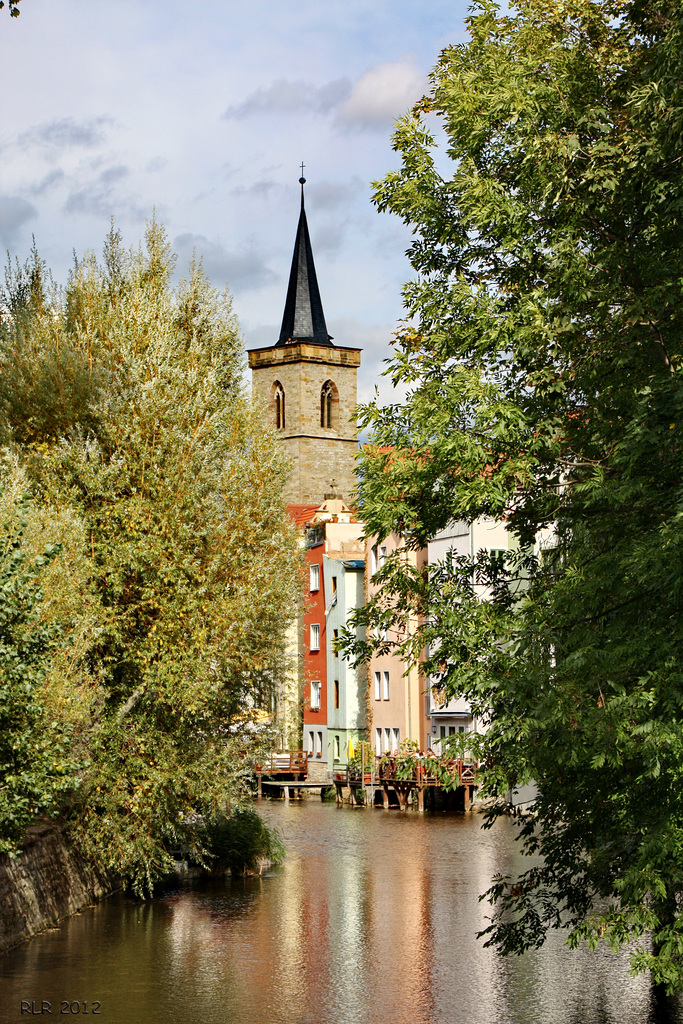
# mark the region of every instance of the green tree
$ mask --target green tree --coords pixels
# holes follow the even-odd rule
[[[55,642],[54,630],[41,621],[38,611],[42,595],[40,585],[45,566],[59,553],[55,546],[47,546],[41,555],[30,557],[24,544],[26,502],[19,499],[5,508],[0,533],[0,853],[14,853],[24,836],[25,829],[40,815],[58,813],[65,793],[77,786],[79,766],[73,759],[69,724],[53,718],[44,699],[44,686],[51,650]]]
[[[409,391],[405,405],[363,410],[373,438],[361,461],[361,509],[369,534],[402,533],[410,547],[424,544],[450,520],[505,517],[516,548],[503,567],[482,552],[473,559],[451,557],[420,575],[391,560],[383,569],[384,591],[363,613],[368,624],[399,625],[407,610],[423,615],[423,628],[401,645],[408,658],[429,647],[428,673],[452,694],[464,694],[491,724],[482,744],[484,785],[498,795],[532,777],[540,784],[534,817],[520,827],[525,851],[543,856],[518,878],[498,878],[490,893],[499,908],[488,938],[506,953],[541,944],[549,928],[568,927],[570,941],[632,943],[632,966],[671,989],[683,987],[683,920],[678,909],[683,883],[683,704],[681,588],[683,557],[683,439],[681,373],[683,306],[681,130],[683,123],[683,8],[671,0],[518,0],[508,17],[484,0],[468,20],[470,42],[444,50],[431,76],[431,91],[397,127],[393,142],[402,166],[376,185],[375,202],[410,224],[414,237],[408,253],[416,277],[405,287],[406,316],[388,372]]]
[[[169,285],[174,262],[162,229],[154,222],[148,228],[145,250],[127,254],[113,228],[106,243],[103,267],[90,255],[76,265],[64,294],[51,287],[37,254],[23,267],[8,269],[0,343],[0,395],[5,415],[5,430],[25,470],[36,506],[54,523],[68,521],[80,536],[90,575],[81,581],[82,604],[71,631],[52,694],[78,721],[78,732],[90,763],[70,809],[70,829],[82,847],[113,869],[130,875],[138,888],[153,881],[168,866],[167,847],[183,842],[201,857],[197,814],[209,819],[243,797],[254,740],[245,729],[250,707],[270,702],[273,672],[283,657],[283,624],[291,619],[299,590],[299,557],[295,534],[284,512],[283,488],[287,467],[271,433],[243,395],[241,342],[228,296],[215,293],[195,263],[177,289]],[[64,618],[68,594],[62,589],[52,603],[53,614]]]
[[[11,17],[18,17],[21,13],[18,6],[21,0],[8,0],[8,7],[9,13]],[[0,0],[0,9],[5,8],[5,0]]]

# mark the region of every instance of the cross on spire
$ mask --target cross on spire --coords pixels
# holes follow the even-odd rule
[[[301,207],[303,211],[304,205],[304,184],[306,183],[306,179],[304,176],[304,169],[305,165],[302,160],[301,167],[301,177],[299,178],[299,182],[301,186]]]

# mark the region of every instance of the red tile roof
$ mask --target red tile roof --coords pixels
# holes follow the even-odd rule
[[[287,512],[290,517],[299,527],[303,528],[310,520],[315,512],[319,507],[319,505],[301,504],[288,504],[286,507]]]

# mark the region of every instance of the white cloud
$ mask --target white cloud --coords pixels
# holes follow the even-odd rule
[[[18,145],[22,148],[33,146],[47,147],[57,150],[62,150],[76,146],[80,147],[91,148],[100,144],[105,139],[104,127],[113,124],[113,119],[105,115],[87,119],[76,119],[72,117],[59,118],[33,127],[19,134],[17,141]]]
[[[247,185],[241,185],[232,189],[231,194],[235,196],[257,196],[266,197],[275,189],[279,189],[282,187],[278,181],[262,178]]]
[[[29,187],[29,192],[35,196],[40,196],[64,179],[65,175],[63,169],[56,169],[46,174],[38,183]]]
[[[117,194],[116,185],[131,174],[129,167],[118,164],[104,169],[94,180],[72,189],[67,198],[64,207],[65,213],[89,216],[99,219],[113,217],[117,219],[123,218],[135,221],[143,221],[149,212],[135,196]]]
[[[258,289],[277,280],[277,276],[266,264],[264,258],[250,245],[240,252],[229,252],[220,243],[214,242],[201,234],[184,233],[175,237],[173,241],[173,248],[179,258],[179,266],[189,265],[193,252],[201,259],[205,273],[215,286],[222,289],[227,284],[232,292],[254,289]]]
[[[149,173],[154,173],[164,169],[168,162],[164,157],[156,156],[148,161],[144,169]]]
[[[308,209],[329,211],[334,209],[348,207],[352,202],[360,197],[365,198],[369,188],[362,179],[356,175],[347,181],[324,180],[309,182],[306,187],[306,205]]]
[[[13,244],[22,225],[31,219],[37,217],[37,210],[31,203],[18,196],[0,196],[0,240],[4,246],[9,246]]]
[[[410,59],[404,58],[398,61],[383,63],[369,69],[352,84],[348,78],[339,78],[318,87],[302,79],[277,79],[267,86],[261,86],[240,102],[229,106],[222,115],[223,119],[245,120],[256,114],[291,114],[314,113],[324,115],[336,112],[336,124],[346,127],[385,128],[412,106],[426,90],[428,82]]]
[[[276,112],[289,114],[303,112],[326,113],[338,106],[349,94],[351,84],[347,78],[340,78],[318,87],[303,80],[278,79],[266,88],[261,87],[249,95],[240,103],[229,106],[221,116],[225,119],[245,119],[254,114],[259,114]]]
[[[397,62],[382,63],[366,71],[354,84],[350,94],[339,110],[338,121],[349,126],[371,128],[385,128],[410,108],[427,89],[427,81],[411,61],[405,59]]]
[[[0,145],[3,151],[0,214],[0,247],[25,252],[35,228],[40,248],[59,281],[67,280],[72,251],[100,250],[112,213],[128,244],[136,245],[154,206],[180,253],[179,274],[195,245],[213,282],[235,290],[235,307],[250,343],[274,344],[279,332],[299,210],[299,164],[305,161],[306,205],[327,324],[337,343],[364,347],[358,394],[370,396],[395,322],[402,313],[401,284],[412,272],[404,257],[411,231],[396,218],[377,214],[370,203],[371,181],[383,177],[399,158],[391,151],[390,123],[425,91],[421,77],[443,46],[464,37],[463,19],[471,0],[430,0],[428,17],[424,0],[337,0],[319,4],[261,0],[238,5],[219,0],[190,5],[179,0],[119,0],[118,4],[86,0],[31,0],[26,13],[0,39],[0,88],[4,98]],[[379,377],[382,395],[389,382]]]

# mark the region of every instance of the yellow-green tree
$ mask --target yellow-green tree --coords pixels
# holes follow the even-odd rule
[[[50,615],[61,619],[62,654],[53,656],[49,694],[60,714],[74,718],[74,734],[84,763],[70,811],[70,827],[85,848],[141,884],[164,871],[168,841],[196,842],[191,824],[197,813],[210,817],[240,794],[252,739],[238,727],[249,707],[268,699],[274,668],[282,659],[282,625],[290,620],[300,585],[296,540],[284,512],[283,485],[287,468],[277,444],[243,394],[241,342],[229,298],[211,288],[197,264],[176,289],[169,284],[174,262],[161,227],[149,225],[145,248],[128,255],[113,229],[106,241],[103,266],[92,255],[77,263],[64,294],[50,288],[38,255],[25,267],[7,273],[0,350],[0,399],[4,406],[6,436],[24,467],[35,506],[53,526],[56,541],[67,527],[81,536],[80,557],[87,559],[87,572],[74,575],[72,591],[56,578],[45,590]],[[74,600],[78,605],[65,623],[64,611]]]

